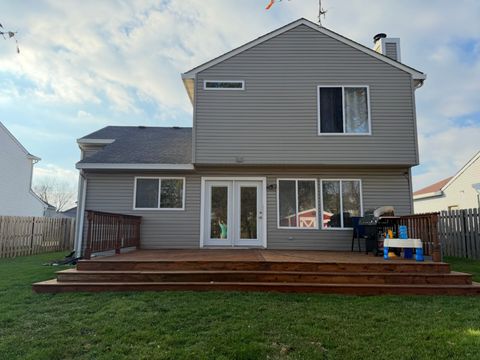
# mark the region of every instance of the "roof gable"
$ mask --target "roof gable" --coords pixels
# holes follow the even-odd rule
[[[444,190],[449,186],[462,174],[472,165],[477,161],[480,159],[480,151],[478,151],[459,171],[443,186],[441,190],[443,191]]]
[[[435,193],[440,192],[442,189],[453,177],[448,177],[428,186],[414,192],[413,194],[414,196],[426,194]]]
[[[33,155],[27,151],[27,150],[9,130],[3,125],[1,121],[0,122],[0,130],[3,130],[6,135],[11,138],[12,142],[16,144],[19,149],[25,154],[27,158],[38,161],[41,160],[39,157]]]
[[[480,150],[453,176],[447,178],[430,185],[417,191],[413,193],[414,197],[419,198],[438,196],[442,195],[443,191],[447,188],[459,177],[473,164],[480,159]]]
[[[182,74],[183,80],[193,79],[197,73],[209,68],[230,58],[237,55],[242,52],[295,28],[299,26],[304,25],[312,29],[339,41],[356,49],[361,51],[366,54],[378,59],[410,74],[414,80],[425,80],[427,75],[415,69],[387,57],[367,47],[347,38],[324,27],[318,25],[308,20],[302,18],[295,21],[245,44],[222,55],[196,67]],[[188,91],[187,82],[186,84],[187,90]]]

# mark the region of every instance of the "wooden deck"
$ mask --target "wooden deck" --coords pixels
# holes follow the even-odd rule
[[[104,256],[93,258],[90,261],[188,261],[258,261],[303,262],[332,262],[353,263],[385,263],[384,257],[368,255],[357,252],[323,251],[307,250],[275,250],[253,249],[167,249],[165,250],[137,250],[112,256]],[[409,264],[413,263],[420,264],[431,263],[431,261],[419,262],[412,260],[391,260],[392,262]]]
[[[397,294],[422,295],[442,294],[449,295],[480,295],[480,285],[473,283],[470,274],[451,272],[448,264],[439,262],[406,260],[389,260],[360,253],[344,252],[271,250],[253,249],[208,249],[172,250],[137,250],[132,252],[83,260],[78,263],[77,268],[58,272],[56,279],[34,284],[33,289],[37,292],[93,291],[153,291],[180,290],[265,291],[334,293],[360,295]]]

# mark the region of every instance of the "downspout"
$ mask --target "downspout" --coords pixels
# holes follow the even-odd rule
[[[84,217],[85,209],[85,205],[87,184],[87,180],[84,174],[83,170],[80,170],[79,176],[78,199],[76,219],[75,246],[75,257],[82,257],[83,239]]]

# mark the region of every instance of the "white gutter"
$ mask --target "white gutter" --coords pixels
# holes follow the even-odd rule
[[[77,163],[76,166],[77,169],[104,169],[127,170],[194,170],[193,164],[136,164],[108,163]]]
[[[86,138],[88,139],[77,139],[77,144],[96,145],[105,145],[113,143],[116,140],[114,139],[90,139]]]
[[[76,221],[75,246],[75,256],[79,257],[82,255],[83,237],[84,219],[85,207],[87,180],[84,176],[82,171],[80,171],[79,179],[78,194],[78,199]]]
[[[414,195],[413,198],[415,200],[423,199],[426,198],[435,197],[443,195],[443,191],[438,191],[436,192],[431,192],[423,194]]]

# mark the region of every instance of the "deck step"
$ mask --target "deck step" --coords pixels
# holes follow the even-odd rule
[[[261,291],[311,293],[326,293],[360,295],[381,295],[386,294],[409,295],[480,295],[480,284],[476,283],[469,285],[434,285],[374,284],[331,284],[295,283],[249,282],[138,282],[134,283],[128,282],[99,282],[95,283],[83,282],[59,282],[55,279],[34,284],[32,289],[39,293],[53,293],[79,291],[97,292],[104,291],[219,291]]]
[[[398,273],[450,273],[450,266],[446,263],[441,263],[402,261],[370,262],[297,262],[289,261],[285,262],[281,261],[168,261],[146,260],[82,260],[78,262],[77,269],[84,271],[93,271],[97,270],[104,271],[142,271],[209,270],[252,271],[291,271],[314,272],[340,272],[353,273],[357,272],[368,273],[381,273],[385,272]]]
[[[174,282],[205,283],[212,282],[281,283],[344,284],[434,284],[457,285],[472,285],[471,274],[454,272],[448,273],[409,273],[401,272],[397,273],[385,272],[317,272],[295,271],[257,271],[215,270],[174,270],[158,271],[146,270],[142,271],[132,270],[112,271],[90,270],[90,271],[71,269],[57,272],[57,278],[60,283],[71,283],[75,282],[88,283],[137,283],[160,282]]]

